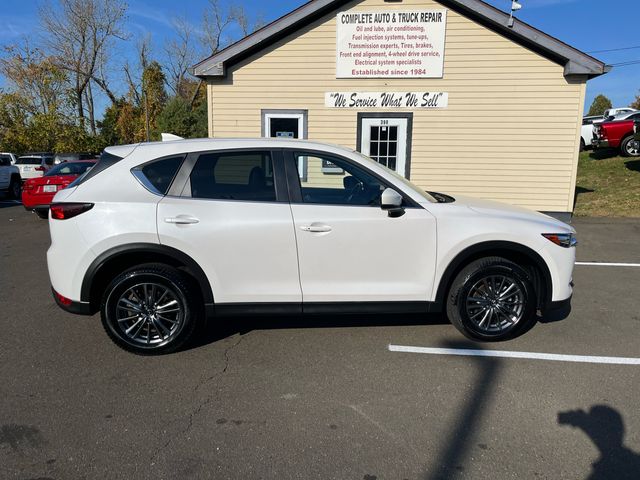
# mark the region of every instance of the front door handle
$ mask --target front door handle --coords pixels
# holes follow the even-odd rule
[[[185,224],[195,224],[199,223],[199,219],[196,218],[191,216],[185,215],[179,215],[175,217],[167,217],[164,219],[166,223],[172,224],[176,224],[180,225]]]
[[[324,233],[331,232],[332,228],[328,225],[316,223],[314,223],[310,225],[301,226],[300,229],[307,232],[318,233]]]

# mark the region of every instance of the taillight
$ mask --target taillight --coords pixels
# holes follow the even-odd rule
[[[22,190],[32,190],[34,189],[34,185],[30,182],[25,182],[22,187]]]
[[[39,171],[44,172],[45,170],[46,169],[42,166],[39,166],[35,168],[35,171]]]
[[[64,220],[72,218],[89,210],[95,205],[91,203],[53,203],[50,207],[51,215],[51,219]]]

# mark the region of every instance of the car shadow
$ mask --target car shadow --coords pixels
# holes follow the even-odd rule
[[[5,193],[1,193],[0,191],[0,208],[7,208],[21,206],[22,204],[20,201],[12,199]]]
[[[232,316],[210,317],[202,328],[200,333],[186,349],[198,348],[219,341],[237,334],[244,335],[252,331],[259,330],[331,328],[387,327],[400,326],[441,325],[450,323],[444,314],[369,314],[309,315],[296,315]]]
[[[640,160],[630,160],[625,162],[625,167],[629,170],[636,172],[640,172]]]
[[[581,409],[558,413],[558,424],[572,427],[582,430],[592,441],[600,453],[600,458],[592,464],[592,472],[587,478],[591,480],[624,480],[638,479],[640,475],[640,455],[624,445],[625,428],[622,415],[615,409],[606,405],[594,405],[588,412]]]
[[[602,160],[615,157],[620,155],[619,150],[611,148],[593,150],[589,155],[590,158],[596,160]]]

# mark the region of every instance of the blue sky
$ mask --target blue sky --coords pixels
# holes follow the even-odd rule
[[[524,8],[517,13],[518,18],[575,47],[587,52],[640,46],[640,36],[638,32],[638,21],[640,17],[640,0],[618,0],[606,2],[602,0],[520,0]],[[142,36],[150,34],[157,53],[159,54],[164,40],[171,35],[171,19],[177,16],[183,16],[197,26],[208,0],[129,0],[128,29],[133,36]],[[640,64],[616,68],[610,73],[588,82],[586,109],[597,94],[603,93],[610,98],[615,106],[627,106],[640,91]],[[28,0],[13,2],[6,1],[0,12],[0,46],[15,41],[25,34],[32,36],[37,23],[38,1]],[[261,15],[266,21],[271,21],[305,3],[305,0],[232,0],[244,6],[251,19]],[[616,52],[596,53],[592,55],[608,63],[640,60],[640,47]],[[491,4],[504,10],[510,8],[511,0],[486,0]],[[121,47],[120,57],[125,58],[132,53],[130,47]]]

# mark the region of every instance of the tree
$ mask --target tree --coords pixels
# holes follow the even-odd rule
[[[185,138],[199,138],[206,137],[208,132],[206,102],[201,102],[194,108],[191,107],[190,101],[184,98],[176,96],[170,100],[158,118],[157,124],[160,131],[175,134]]]
[[[27,40],[21,45],[7,46],[3,48],[5,56],[0,57],[0,72],[5,78],[12,93],[20,98],[20,106],[32,115],[54,113],[64,108],[67,103],[66,73],[56,66],[52,58],[46,55],[42,50],[31,48]]]
[[[74,99],[79,125],[84,127],[85,116],[84,105],[88,103],[90,113],[94,111],[93,102],[93,95],[86,94],[86,89],[92,80],[105,91],[109,90],[101,68],[109,59],[109,52],[113,39],[125,39],[121,26],[126,10],[126,4],[119,0],[59,0],[59,8],[55,8],[51,3],[44,4],[40,10],[41,23],[46,33],[46,44],[53,54],[59,67],[70,73],[70,84],[74,94]],[[96,132],[95,120],[91,118],[90,125],[92,132]]]
[[[636,96],[634,101],[631,103],[630,107],[636,109],[640,110],[640,91]]]
[[[145,117],[145,128],[146,132],[145,137],[148,142],[152,132],[157,134],[157,119],[165,105],[167,100],[166,92],[164,87],[166,78],[158,61],[153,61],[143,70],[142,81],[143,109]]]
[[[173,94],[184,98],[188,98],[193,89],[192,85],[194,82],[187,77],[189,68],[195,63],[200,56],[200,52],[196,45],[194,30],[193,26],[184,17],[178,17],[172,23],[174,29],[175,37],[167,41],[164,47],[166,60],[165,62],[167,70],[167,85]]]
[[[612,108],[612,104],[610,100],[603,94],[599,94],[599,95],[595,97],[590,107],[589,111],[587,115],[590,116],[602,116],[606,110]]]

